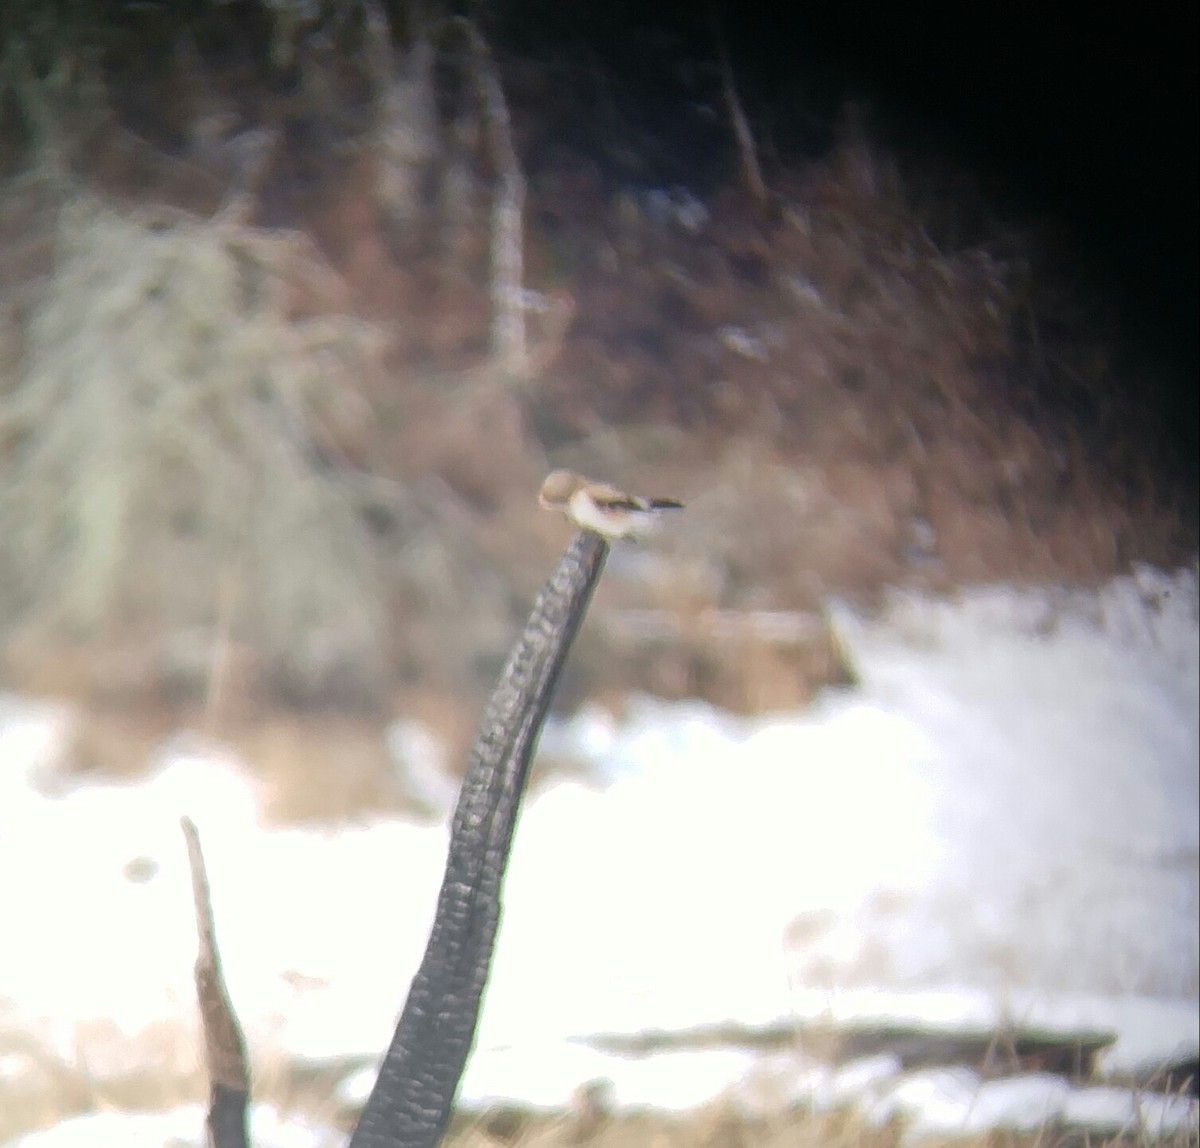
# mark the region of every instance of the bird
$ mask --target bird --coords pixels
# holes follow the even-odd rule
[[[645,498],[628,494],[610,485],[588,479],[572,470],[560,469],[552,472],[545,478],[539,493],[539,504],[542,508],[562,512],[577,526],[610,539],[642,537],[654,531],[661,524],[662,512],[683,509],[683,502],[667,498]]]

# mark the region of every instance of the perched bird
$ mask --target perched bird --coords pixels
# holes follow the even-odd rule
[[[640,537],[653,531],[661,523],[661,512],[683,508],[683,503],[673,499],[635,497],[607,484],[592,481],[570,470],[555,470],[545,478],[539,494],[539,504],[544,508],[562,512],[579,527],[610,539]]]

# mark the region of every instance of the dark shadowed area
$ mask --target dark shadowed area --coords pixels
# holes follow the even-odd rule
[[[790,159],[828,147],[830,126],[847,99],[865,100],[887,128],[888,142],[905,151],[940,153],[955,160],[986,184],[993,206],[1053,225],[1098,290],[1113,297],[1140,348],[1159,357],[1181,401],[1196,403],[1198,276],[1198,69],[1193,48],[1200,33],[1200,16],[1194,5],[1171,5],[1151,11],[1096,11],[1086,17],[1041,5],[978,6],[918,3],[890,9],[863,3],[656,5],[652,16],[636,3],[562,7],[537,3],[511,8],[505,28],[519,43],[583,46],[612,58],[615,67],[638,72],[641,61],[629,49],[630,36],[659,51],[660,76],[670,56],[711,57],[715,26],[726,40],[741,88],[766,147]]]

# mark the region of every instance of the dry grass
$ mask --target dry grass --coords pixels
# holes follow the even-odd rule
[[[379,329],[347,317],[295,314],[297,298],[336,294],[336,279],[300,237],[248,227],[230,214],[205,220],[174,212],[116,206],[84,195],[74,196],[43,223],[52,230],[53,264],[32,301],[20,371],[0,403],[4,471],[0,516],[9,526],[0,542],[1,609],[10,668],[27,679],[47,676],[44,662],[79,664],[81,650],[95,661],[90,697],[156,690],[161,700],[194,698],[216,688],[233,671],[241,694],[358,704],[380,700],[400,663],[398,632],[404,632],[410,660],[432,655],[439,638],[421,637],[429,622],[507,612],[508,601],[481,593],[491,576],[467,548],[429,530],[438,497],[364,474],[350,458],[372,416],[360,397],[382,370]]]
[[[984,1134],[914,1136],[898,1118],[877,1125],[848,1110],[814,1113],[800,1109],[753,1117],[730,1106],[716,1104],[687,1115],[646,1112],[612,1114],[583,1095],[573,1111],[552,1115],[499,1106],[481,1115],[460,1115],[453,1119],[444,1148],[707,1148],[1196,1148],[1200,1141],[1195,1128],[1160,1136],[1150,1127],[1109,1134],[1088,1133],[1067,1127],[1046,1127],[1030,1134],[999,1130]],[[202,1100],[205,1088],[199,1073],[163,1073],[152,1078],[143,1073],[111,1079],[99,1086],[82,1073],[58,1067],[27,1091],[0,1093],[0,1145],[33,1129],[48,1128],[69,1117],[99,1110],[156,1111]],[[329,1080],[308,1072],[306,1083],[268,1064],[255,1067],[255,1099],[275,1103],[281,1111],[350,1131],[354,1114],[338,1111],[324,1088]]]
[[[379,674],[386,662],[380,636],[387,634],[376,552],[346,487],[324,475],[311,426],[377,353],[370,330],[349,320],[288,322],[282,265],[302,262],[298,242],[246,229],[233,219],[197,220],[146,211],[119,210],[84,196],[64,205],[55,221],[55,264],[29,328],[24,371],[0,411],[9,450],[0,515],[11,525],[0,546],[6,617],[38,630],[95,637],[114,624],[152,632],[161,617],[171,618],[177,635],[195,634],[194,648],[178,652],[178,672],[208,671],[216,631],[253,644],[272,673],[304,692],[340,674]]]
[[[634,1145],[657,1148],[846,1148],[893,1148],[900,1142],[896,1127],[872,1128],[847,1112],[819,1116],[797,1112],[773,1117],[749,1118],[732,1110],[717,1106],[684,1118],[646,1112],[617,1117],[586,1110],[558,1117],[530,1117],[502,1109],[475,1120],[460,1122],[446,1139],[446,1148],[498,1148],[501,1144],[519,1148],[558,1148],[569,1145],[588,1145],[594,1148],[629,1148]]]
[[[545,1112],[507,1104],[455,1115],[445,1139],[445,1148],[647,1148],[926,1148],[1200,1148],[1200,1127],[1195,1118],[1176,1132],[1161,1132],[1151,1114],[1118,1131],[1094,1132],[1057,1122],[1028,1133],[1002,1129],[980,1134],[918,1134],[902,1114],[875,1120],[849,1107],[817,1112],[783,1099],[790,1084],[776,1066],[750,1105],[721,1099],[688,1113],[613,1109],[610,1086],[601,1079],[579,1089],[566,1111]],[[79,1032],[69,1061],[51,1054],[35,1034],[17,1031],[11,1024],[0,1034],[0,1056],[8,1061],[5,1079],[0,1084],[0,1146],[25,1132],[50,1127],[70,1117],[97,1111],[155,1112],[202,1101],[206,1093],[200,1037],[194,1024],[164,1023],[135,1037],[99,1022]],[[350,1132],[357,1114],[336,1100],[339,1083],[364,1065],[361,1057],[322,1063],[295,1059],[251,1045],[252,1098],[312,1124]],[[993,1078],[1019,1079],[1021,1068],[1014,1062]],[[1176,1087],[1181,1096],[1194,1095],[1190,1080]],[[104,1064],[103,1076],[91,1068]]]
[[[0,1035],[0,1055],[9,1060],[9,1069],[0,1085],[0,1144],[6,1144],[24,1132],[50,1127],[74,1116],[97,1111],[157,1111],[200,1101],[207,1091],[200,1072],[199,1035],[171,1023],[141,1033],[135,1042],[113,1025],[95,1024],[76,1033],[71,1058],[65,1059],[52,1053],[35,1034],[18,1031],[9,1019]],[[89,1067],[93,1061],[107,1066],[102,1078]],[[157,1067],[151,1075],[143,1066],[153,1063]],[[123,1072],[119,1066],[124,1059],[131,1067]]]
[[[1106,1135],[1050,1126],[1029,1134],[1000,1130],[984,1134],[913,1136],[898,1119],[877,1127],[846,1109],[820,1115],[799,1110],[756,1119],[719,1106],[685,1117],[646,1113],[607,1118],[586,1112],[556,1117],[531,1117],[503,1110],[478,1119],[456,1123],[445,1142],[447,1148],[565,1148],[581,1144],[599,1148],[872,1148],[1151,1148],[1196,1148],[1198,1141],[1194,1129],[1162,1137],[1146,1129]]]

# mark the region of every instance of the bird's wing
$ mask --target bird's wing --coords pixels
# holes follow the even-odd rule
[[[586,488],[586,492],[595,504],[603,509],[645,511],[650,509],[650,504],[647,500],[635,497],[607,484],[591,483]]]
[[[660,498],[645,498],[631,495],[610,485],[601,483],[589,483],[585,489],[596,505],[603,509],[619,511],[636,511],[647,512],[660,509],[679,509],[684,506],[679,500]]]

